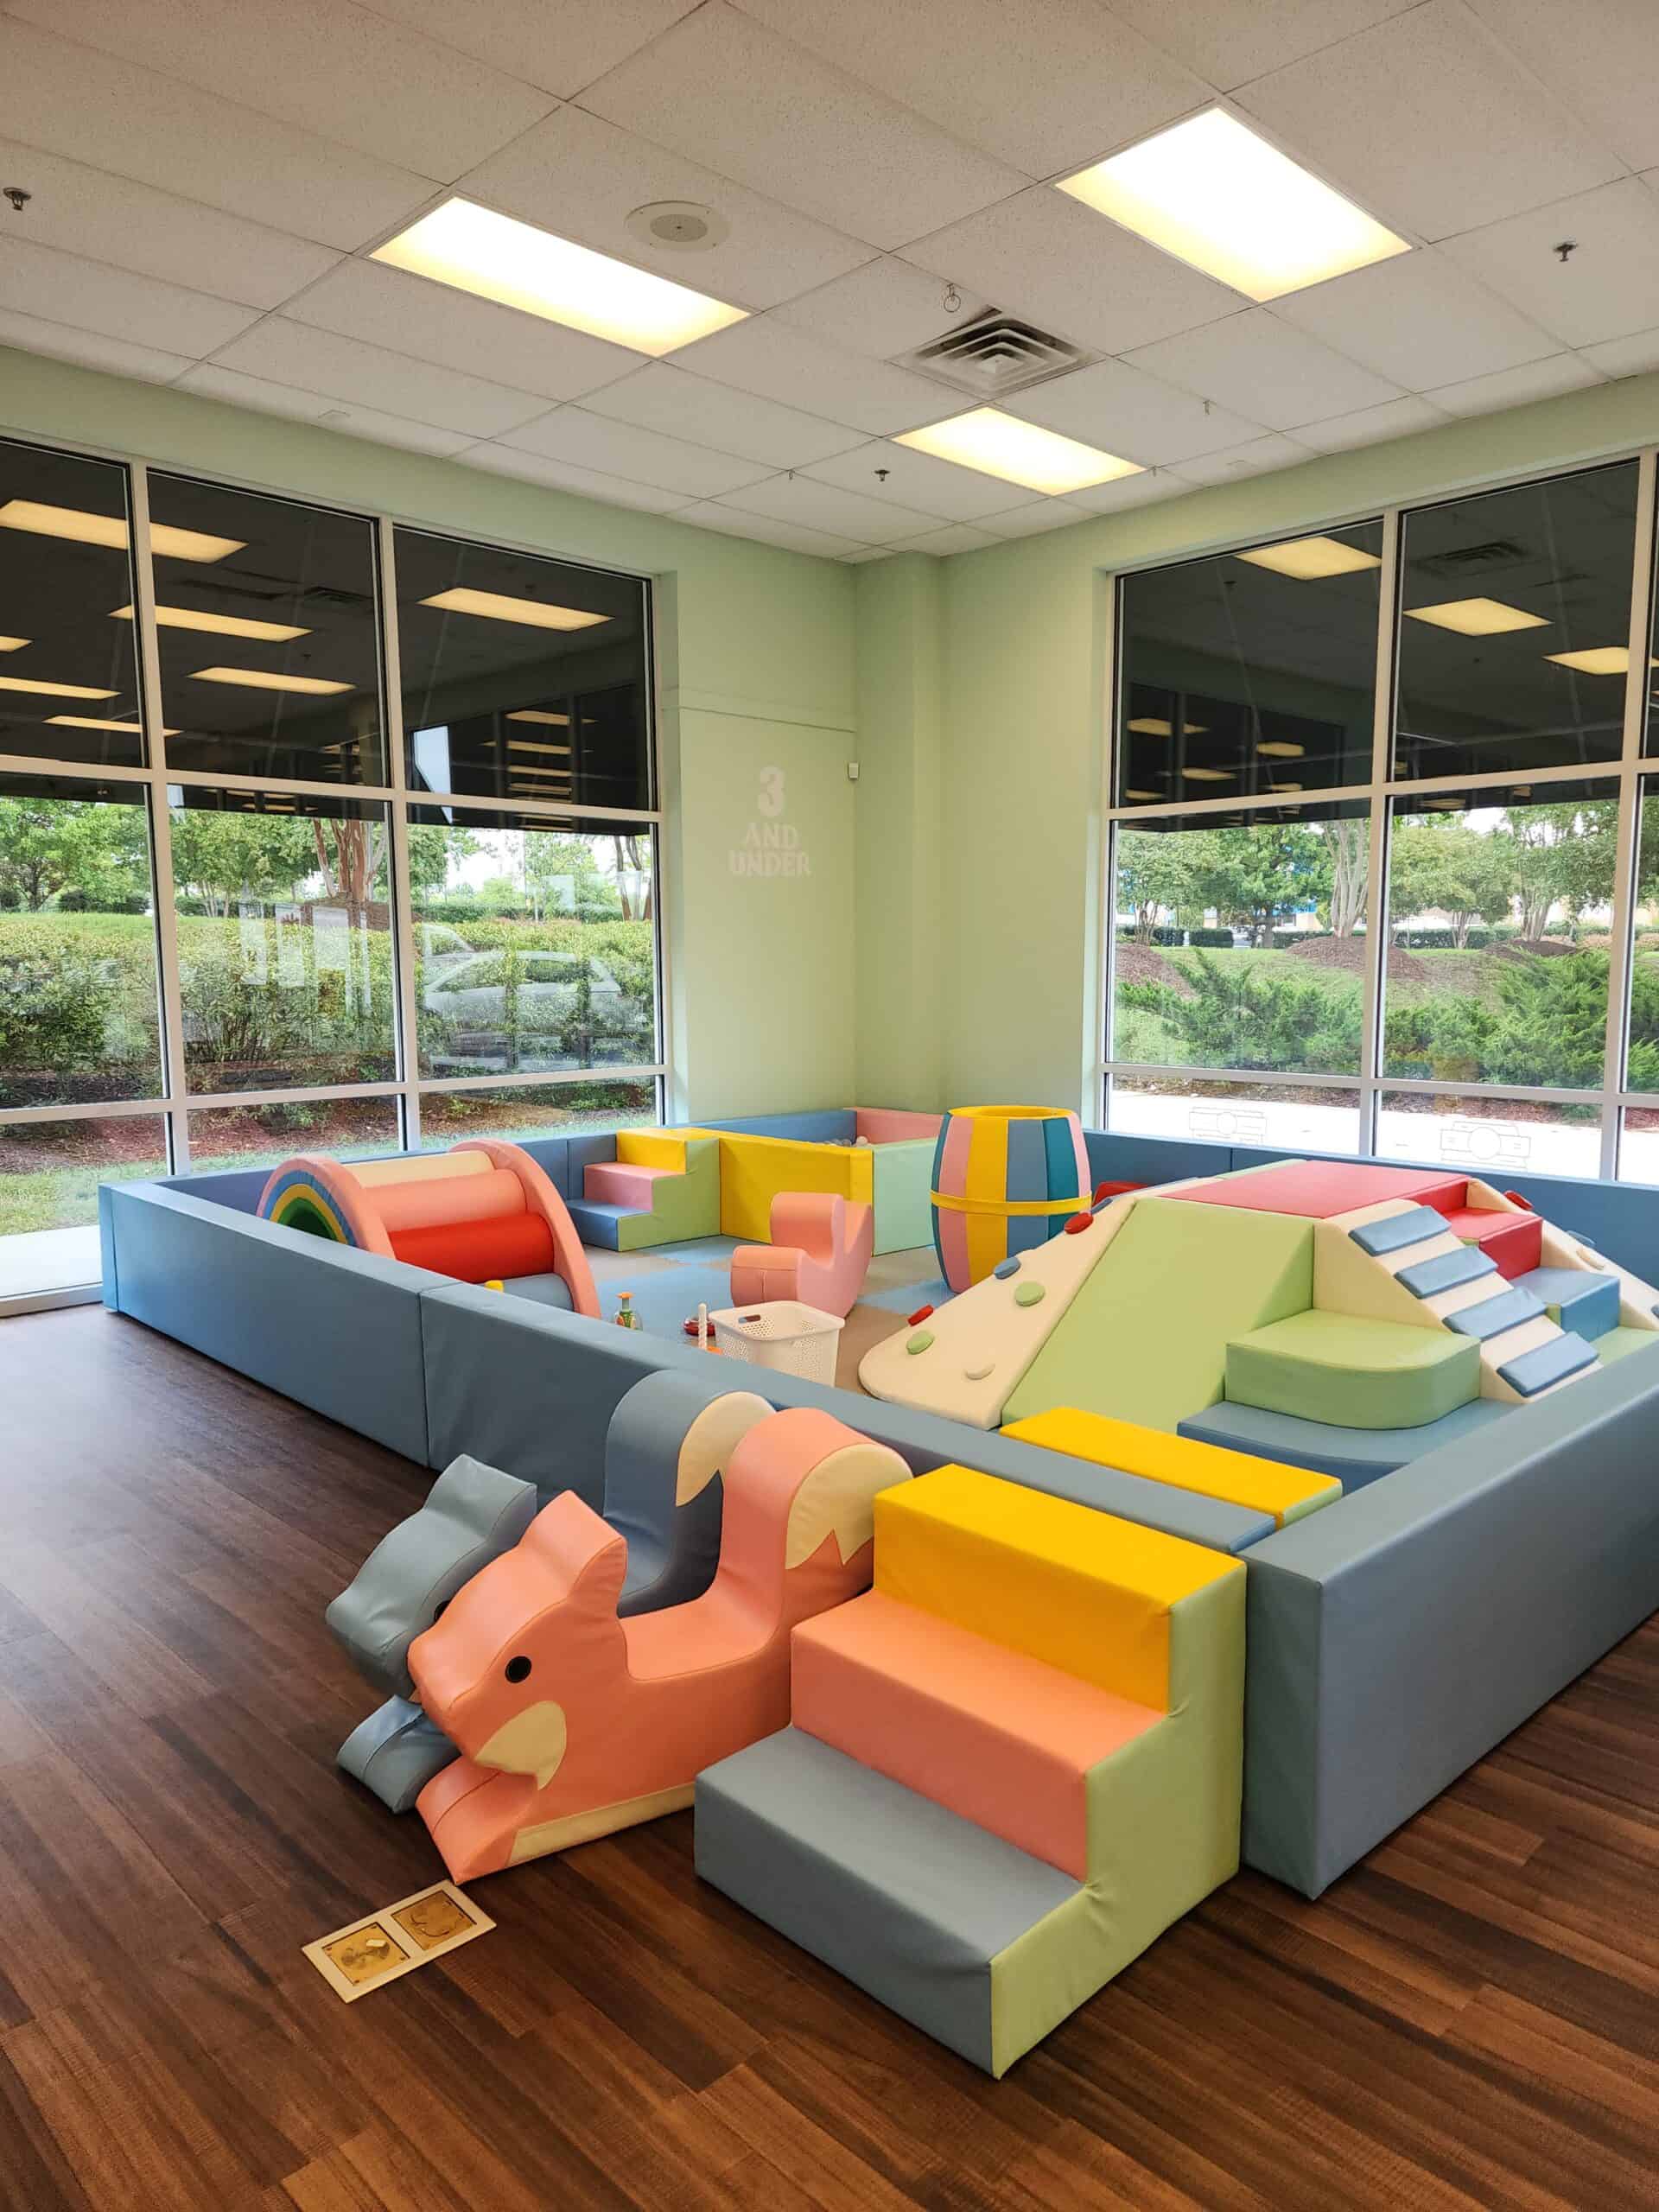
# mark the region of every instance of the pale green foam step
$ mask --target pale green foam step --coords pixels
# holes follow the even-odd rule
[[[1479,1395],[1480,1347],[1474,1339],[1404,1325],[1309,1309],[1271,1324],[1228,1344],[1225,1389],[1226,1399],[1349,1429],[1408,1428],[1435,1421]]]
[[[1592,1347],[1603,1364],[1609,1364],[1645,1347],[1659,1347],[1659,1332],[1621,1326],[1605,1332],[1593,1341]]]

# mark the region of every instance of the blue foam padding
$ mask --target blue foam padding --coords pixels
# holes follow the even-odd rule
[[[631,1293],[631,1303],[645,1332],[673,1339],[682,1338],[683,1321],[695,1317],[700,1302],[708,1304],[711,1311],[728,1309],[733,1304],[728,1268],[682,1266],[631,1275],[626,1264],[635,1255],[624,1253],[597,1284],[604,1320],[613,1322],[620,1289]],[[721,1370],[739,1364],[721,1358]],[[727,1384],[730,1388],[749,1387],[741,1381]]]
[[[1011,1255],[998,1262],[992,1270],[993,1275],[997,1280],[1007,1279],[1019,1271],[1020,1262],[1018,1255]]]
[[[734,1134],[749,1134],[799,1141],[851,1143],[857,1135],[856,1110],[850,1109],[834,1109],[802,1112],[745,1116],[713,1120],[692,1117],[684,1126]]]
[[[1067,1122],[1052,1118],[1041,1122],[1047,1178],[1046,1189],[1035,1194],[1072,1193],[1078,1172],[1071,1127]]]
[[[1231,1148],[1224,1143],[1084,1130],[1084,1141],[1092,1185],[1104,1180],[1153,1184],[1229,1173],[1234,1164]]]
[[[154,1187],[178,1191],[257,1217],[258,1201],[272,1171],[268,1167],[218,1171],[158,1179]]]
[[[1431,1207],[1418,1205],[1408,1211],[1351,1228],[1349,1236],[1363,1250],[1373,1256],[1389,1255],[1423,1242],[1434,1236],[1447,1233],[1446,1217]]]
[[[1407,1266],[1399,1270],[1395,1278],[1414,1296],[1422,1299],[1470,1283],[1485,1275],[1497,1273],[1495,1262],[1478,1246],[1471,1244]]]
[[[1524,1397],[1533,1396],[1553,1384],[1599,1363],[1592,1346],[1570,1331],[1500,1365],[1497,1370],[1502,1378]]]
[[[633,1211],[615,1205],[573,1198],[567,1199],[568,1211],[582,1243],[601,1249],[620,1250],[619,1223],[626,1211]]]
[[[522,1147],[542,1167],[562,1196],[568,1198],[571,1195],[569,1170],[569,1139],[561,1138],[537,1138],[522,1140]]]
[[[1008,1200],[1026,1202],[1046,1198],[1049,1194],[1048,1154],[1044,1130],[1050,1126],[1065,1126],[1033,1120],[1014,1121],[1007,1124],[1005,1194]]]
[[[744,1240],[716,1235],[648,1248],[652,1257],[680,1264],[707,1266],[728,1264],[731,1255]]]
[[[110,1198],[111,1185],[100,1183],[98,1194],[100,1247],[100,1278],[102,1301],[107,1310],[119,1311],[118,1252]]]
[[[569,1285],[557,1273],[546,1273],[508,1279],[503,1286],[507,1294],[527,1299],[568,1312],[575,1310]]]
[[[566,1138],[568,1187],[564,1194],[568,1200],[580,1200],[585,1198],[585,1170],[590,1165],[613,1164],[616,1158],[616,1136],[614,1132],[607,1134],[586,1134]]]
[[[719,1472],[682,1505],[677,1497],[680,1451],[694,1422],[714,1400],[747,1387],[738,1363],[704,1357],[700,1376],[664,1370],[640,1379],[620,1401],[611,1419],[605,1446],[604,1519],[626,1539],[628,1548],[626,1578],[617,1611],[625,1617],[686,1603],[704,1594],[715,1572],[721,1539],[722,1481]]]
[[[1362,1487],[1412,1460],[1469,1436],[1511,1409],[1498,1401],[1475,1399],[1430,1423],[1414,1427],[1358,1431],[1224,1400],[1178,1423],[1178,1434],[1335,1477],[1348,1492]]]
[[[1591,1342],[1619,1325],[1620,1286],[1618,1277],[1575,1269],[1542,1267],[1517,1278],[1518,1286],[1530,1290],[1559,1315],[1561,1325]]]
[[[1447,1326],[1456,1332],[1484,1342],[1524,1322],[1543,1317],[1545,1307],[1535,1294],[1517,1286],[1443,1317]]]

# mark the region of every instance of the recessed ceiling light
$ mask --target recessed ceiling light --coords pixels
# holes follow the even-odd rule
[[[505,716],[505,721],[566,728],[570,727],[570,716],[567,714],[539,709],[512,710]]]
[[[288,641],[312,633],[306,627],[230,616],[157,604],[154,613],[157,626],[217,634],[230,635],[270,642]],[[130,605],[112,611],[113,619],[133,620],[134,610]]]
[[[1127,791],[1125,795],[1128,800],[1137,802],[1155,801],[1162,796],[1159,791],[1132,789]]]
[[[1211,107],[1059,183],[1060,188],[1161,249],[1260,302],[1410,251],[1409,245],[1223,110]]]
[[[0,526],[101,546],[125,549],[129,540],[124,520],[35,501],[13,499],[0,507]],[[153,523],[149,532],[153,553],[205,563],[217,561],[243,549],[245,542]]]
[[[1204,766],[1185,766],[1180,772],[1184,778],[1193,780],[1213,781],[1235,780],[1234,772],[1224,771]]]
[[[607,615],[518,597],[466,588],[455,588],[423,600],[420,604],[442,611],[466,613],[483,618],[560,631],[574,631],[601,624],[612,619]]]
[[[1325,536],[1310,536],[1252,550],[1235,556],[1237,559],[1298,580],[1314,580],[1380,568],[1381,557]]]
[[[1272,757],[1292,759],[1305,757],[1305,747],[1300,744],[1286,741],[1265,741],[1257,743],[1255,749],[1258,753]]]
[[[1300,791],[1306,787],[1300,781],[1277,780],[1271,785],[1271,789],[1276,792],[1294,792]]]
[[[57,715],[47,718],[49,725],[138,735],[142,734],[142,724],[137,721],[94,718],[67,715]],[[165,737],[178,734],[175,730],[164,730],[159,734]]]
[[[657,358],[747,318],[747,312],[456,196],[375,251],[372,258]]]
[[[1468,636],[1496,635],[1535,626],[1549,626],[1546,619],[1483,595],[1403,610],[1409,618]]]
[[[1142,472],[1139,465],[1031,424],[990,407],[982,407],[898,436],[893,442],[1043,493],[1056,495]]]
[[[572,748],[568,745],[559,745],[535,741],[514,739],[507,741],[507,750],[511,753],[524,753],[532,754],[569,757]]]
[[[1138,717],[1129,721],[1127,726],[1129,732],[1153,736],[1167,737],[1173,734],[1173,725],[1171,720],[1154,717]],[[1181,734],[1187,735],[1204,734],[1207,727],[1184,721]]]
[[[22,637],[0,636],[0,652],[9,652],[21,649],[29,644],[30,640]]]
[[[1627,646],[1606,646],[1544,656],[1547,660],[1578,671],[1592,675],[1624,676],[1629,672],[1629,651]],[[1659,666],[1659,660],[1649,659],[1649,666]]]
[[[117,696],[115,690],[83,686],[57,682],[0,676],[0,690],[54,696],[85,699],[107,699]]]
[[[219,665],[191,672],[193,679],[263,690],[311,695],[332,695],[349,692],[357,688],[349,683]]]

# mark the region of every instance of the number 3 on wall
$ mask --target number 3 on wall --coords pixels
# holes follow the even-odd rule
[[[785,805],[785,772],[780,767],[764,767],[760,772],[759,796],[757,803],[759,813],[770,818],[782,815]]]

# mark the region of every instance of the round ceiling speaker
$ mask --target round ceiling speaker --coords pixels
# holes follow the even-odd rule
[[[681,250],[706,250],[723,242],[729,233],[729,221],[708,207],[685,200],[668,200],[644,205],[632,212],[626,219],[628,232],[650,247]]]

